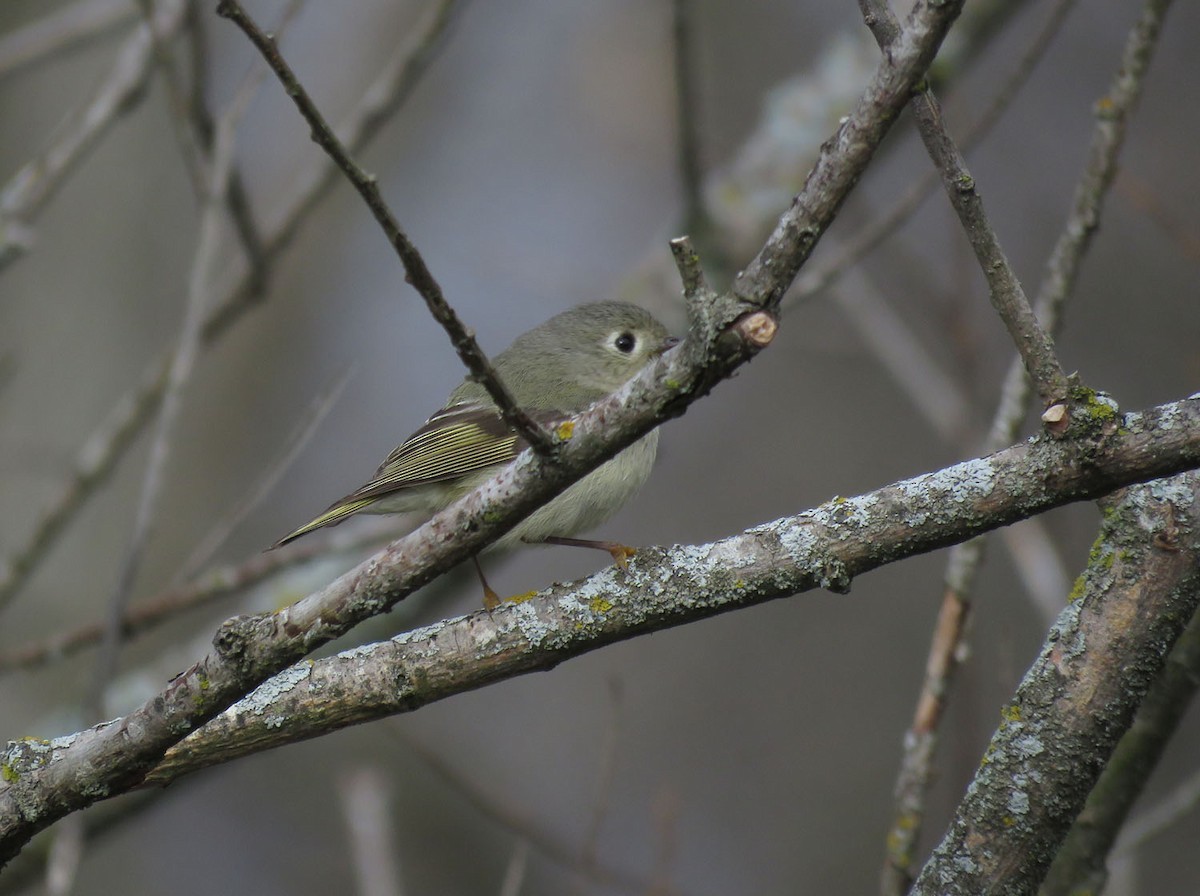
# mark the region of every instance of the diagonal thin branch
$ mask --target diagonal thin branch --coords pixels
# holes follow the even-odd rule
[[[913,183],[893,205],[879,214],[875,214],[829,258],[810,267],[789,294],[788,304],[804,301],[825,290],[876,248],[914,213],[940,183],[939,172],[930,169]],[[1078,0],[1058,0],[1045,24],[1026,49],[985,109],[966,129],[958,144],[966,154],[991,132],[1028,81]]]
[[[12,30],[0,37],[0,77],[81,43],[98,38],[110,29],[135,15],[127,0],[78,0],[71,4],[56,10],[29,24]]]
[[[0,562],[0,611],[14,598],[86,501],[108,477],[154,415],[162,399],[170,356],[165,354],[150,364],[140,384],[120,399],[78,452],[73,471],[56,495],[36,519],[25,541]],[[461,8],[466,0],[440,0],[410,42],[401,43],[340,128],[347,146],[357,149],[373,138],[409,96],[434,59],[456,11]],[[267,265],[289,247],[312,211],[337,179],[337,168],[322,156],[308,173],[296,180],[297,186],[279,216],[278,222],[264,234],[262,252]],[[254,270],[239,276],[208,315],[204,325],[205,346],[219,340],[255,303],[258,296]]]
[[[104,638],[85,704],[85,717],[98,718],[103,710],[103,695],[115,671],[122,637],[123,621],[135,578],[140,566],[156,514],[175,425],[182,408],[182,395],[191,377],[200,348],[205,309],[210,300],[210,280],[215,270],[218,253],[223,205],[220,198],[226,194],[233,169],[235,131],[265,75],[263,69],[255,69],[244,79],[233,101],[217,126],[205,192],[205,201],[198,240],[190,277],[184,317],[178,344],[168,371],[166,385],[152,441],[128,549],[120,568],[109,606]]]
[[[187,89],[167,36],[160,33],[154,16],[155,0],[137,0],[146,24],[150,28],[155,59],[165,84],[171,121],[194,192],[204,207],[216,127],[204,101],[202,59],[203,43],[203,24],[199,16],[198,4],[188,3],[184,24],[192,45],[192,84]],[[234,226],[234,230],[251,269],[252,288],[259,293],[265,289],[267,277],[258,227],[254,220],[247,189],[239,171],[234,169],[227,180],[224,200]],[[298,12],[303,0],[290,0],[279,17],[276,33],[281,35]]]
[[[149,79],[153,57],[153,40],[149,28],[143,23],[124,44],[107,78],[102,81],[88,104],[70,116],[51,145],[17,172],[0,191],[0,271],[25,253],[32,243],[31,224],[71,171],[96,144],[119,118],[141,99]],[[184,0],[161,0],[158,4],[157,31],[164,38],[176,32],[184,20]]]
[[[974,181],[967,168],[961,152],[945,128],[939,104],[931,89],[926,86],[914,94],[912,105],[921,137],[943,180],[943,184],[988,282],[990,299],[1005,325],[1046,408],[1062,403],[1067,398],[1067,378],[1054,353],[1052,341],[1037,319],[986,215]],[[900,35],[898,24],[886,0],[858,0],[865,20],[883,50],[889,53]]]
[[[711,231],[711,224],[703,201],[698,92],[696,83],[697,65],[694,58],[695,44],[693,35],[696,3],[692,0],[671,0],[672,24],[673,63],[678,153],[678,167],[684,203],[683,222],[684,232],[699,240],[708,254],[709,247],[708,235]]]
[[[339,555],[351,555],[393,540],[395,533],[391,527],[348,530],[333,529],[309,543],[297,543],[276,551],[256,553],[237,564],[212,568],[183,584],[172,587],[129,608],[121,620],[121,637],[128,640],[153,630],[191,610],[208,606],[222,599],[244,592],[278,574],[313,560]],[[101,642],[106,625],[102,622],[93,622],[60,632],[40,641],[30,641],[0,655],[0,674],[43,665],[69,657]]]
[[[914,83],[909,79],[913,71],[924,72],[936,55],[937,35],[946,31],[961,11],[961,2],[927,2],[920,0],[912,8],[904,28],[890,48],[890,57],[880,65],[850,115],[844,118],[837,132],[823,145],[801,191],[783,215],[757,255],[736,277],[731,292],[741,300],[775,310],[854,183],[901,111],[890,100]]]
[[[443,327],[460,358],[473,377],[486,388],[507,423],[523,436],[532,448],[540,454],[549,456],[555,449],[555,439],[519,406],[467,328],[446,300],[439,285],[420,254],[384,201],[375,177],[362,169],[337,137],[279,52],[274,38],[261,30],[236,0],[221,0],[217,7],[217,14],[229,19],[244,32],[279,78],[285,90],[310,126],[312,139],[332,158],[364,200],[398,255],[406,271],[406,279],[423,299],[435,320]]]
[[[337,402],[349,378],[349,368],[340,374],[327,386],[320,390],[300,419],[299,426],[284,440],[280,454],[269,461],[257,480],[244,489],[235,506],[211,526],[205,536],[199,540],[173,579],[175,585],[192,579],[208,564],[232,531],[270,494],[287,469],[315,434],[323,420]]]

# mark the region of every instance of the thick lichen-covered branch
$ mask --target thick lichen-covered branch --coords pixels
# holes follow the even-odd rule
[[[983,893],[1023,894],[1036,892],[1054,856],[1147,691],[1160,673],[1172,646],[1200,605],[1200,480],[1193,472],[1130,489],[1106,513],[1105,526],[1070,602],[1050,632],[1042,652],[1001,714],[1001,722],[947,833],[916,882],[913,893],[946,896]]]

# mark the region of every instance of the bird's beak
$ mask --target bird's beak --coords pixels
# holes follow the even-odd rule
[[[661,355],[671,348],[679,344],[681,341],[680,337],[674,336],[672,335],[665,338],[656,353],[657,355]]]

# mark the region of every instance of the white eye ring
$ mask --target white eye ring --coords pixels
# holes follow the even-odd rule
[[[627,355],[632,353],[636,347],[637,343],[637,339],[632,332],[626,330],[612,335],[611,344],[620,352]]]

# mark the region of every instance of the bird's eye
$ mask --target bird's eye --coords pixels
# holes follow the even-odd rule
[[[635,347],[636,343],[636,338],[632,333],[625,331],[616,336],[614,343],[617,350],[625,354],[631,353]]]

